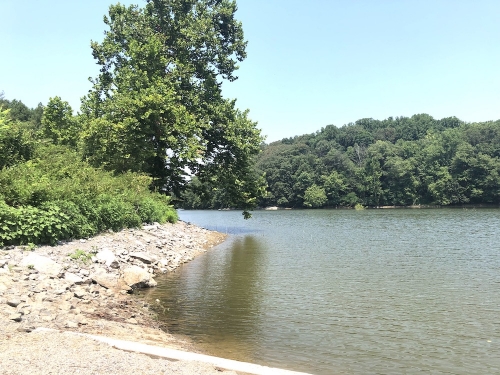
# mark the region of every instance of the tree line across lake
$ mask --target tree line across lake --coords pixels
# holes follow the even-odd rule
[[[298,208],[373,206],[387,206],[486,204],[500,204],[500,120],[487,122],[467,123],[453,117],[438,120],[426,114],[419,114],[411,117],[399,117],[382,120],[364,119],[339,127],[328,125],[315,133],[288,138],[262,146],[262,151],[256,161],[256,169],[265,175],[267,194],[259,200],[259,205]],[[225,201],[214,194],[211,201],[201,201],[195,194],[188,192],[185,196],[185,207],[198,208],[223,208]]]

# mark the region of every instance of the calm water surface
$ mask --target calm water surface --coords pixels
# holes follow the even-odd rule
[[[168,323],[170,332],[188,335],[209,353],[224,357],[318,374],[500,374],[500,210],[435,209],[431,210],[341,210],[255,211],[251,220],[244,221],[238,211],[180,211],[181,220],[232,234],[228,241],[163,278],[148,297],[161,300],[162,316]]]

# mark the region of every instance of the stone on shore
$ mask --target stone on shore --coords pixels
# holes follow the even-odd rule
[[[117,262],[115,254],[110,250],[108,249],[103,249],[96,254],[96,259],[101,263],[107,264],[105,265],[112,268],[118,268],[119,266],[118,262]]]
[[[146,264],[150,264],[154,261],[152,257],[144,253],[140,252],[133,252],[128,255],[131,257],[137,259]]]
[[[123,270],[123,274],[122,277],[126,284],[133,289],[138,288],[149,287],[153,287],[157,285],[156,281],[152,277],[150,273],[146,270],[138,266],[129,266]]]
[[[68,272],[66,272],[64,278],[64,279],[72,284],[80,285],[83,284],[84,280],[79,276],[75,274]]]
[[[7,319],[12,320],[18,322],[20,322],[22,319],[22,314],[20,313],[14,313],[8,316],[10,317]]]
[[[25,257],[21,260],[20,265],[24,267],[31,267],[38,271],[39,273],[44,274],[55,277],[58,277],[62,270],[63,269],[61,265],[49,258],[45,256],[39,255],[35,253],[31,253]]]
[[[11,300],[7,300],[7,304],[12,307],[16,307],[21,304],[21,301],[18,299],[9,299]]]
[[[102,270],[100,272],[96,272],[91,276],[92,280],[103,287],[117,292],[123,290],[127,291],[131,289],[125,282],[125,281],[119,278],[118,275],[112,274],[107,273]]]
[[[152,225],[142,230],[128,228],[118,233],[107,232],[84,241],[61,242],[58,246],[38,246],[35,252],[27,251],[24,246],[0,247],[0,333],[4,330],[26,332],[41,326],[49,328],[85,331],[92,333],[104,331],[113,332],[133,330],[138,336],[146,326],[155,327],[157,323],[144,303],[126,295],[133,288],[156,286],[155,273],[172,271],[184,262],[205,251],[210,234],[207,230],[194,227],[182,222],[176,224]],[[93,255],[91,263],[85,259],[76,259],[67,256],[78,251]],[[220,242],[223,237],[215,235],[210,245]]]

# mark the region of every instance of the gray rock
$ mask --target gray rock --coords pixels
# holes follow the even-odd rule
[[[52,317],[52,311],[46,308],[42,308],[44,309],[41,309],[38,313],[39,316],[43,318],[44,317]]]
[[[24,315],[29,315],[32,311],[32,309],[30,305],[26,305],[28,306],[25,306],[20,310],[17,311]]]
[[[97,257],[98,262],[106,264],[106,266],[113,268],[117,268],[120,266],[119,265],[114,254],[111,250],[107,249],[103,249],[96,254],[96,259]]]
[[[10,315],[9,315],[8,319],[11,320],[18,322],[20,322],[22,319],[22,314],[20,313],[15,313]]]
[[[130,256],[131,257],[137,259],[146,264],[150,264],[153,262],[153,258],[150,256],[144,253],[140,252],[133,252],[129,254]]]
[[[80,299],[83,299],[87,294],[86,292],[80,289],[76,289],[74,292],[74,296]]]
[[[82,269],[79,271],[79,275],[80,274],[83,276],[88,276],[90,275],[90,271],[86,269]]]
[[[32,287],[31,291],[34,293],[41,293],[45,291],[46,289],[43,288],[39,286],[35,286],[33,287]]]
[[[133,289],[136,288],[149,287],[153,287],[157,285],[156,281],[152,277],[150,273],[146,270],[140,267],[136,266],[131,266],[124,269],[123,272],[122,277],[125,283]]]
[[[81,277],[73,273],[67,272],[66,271],[64,278],[67,281],[71,284],[81,285],[84,281]]]
[[[56,297],[52,296],[45,296],[44,298],[43,296],[42,302],[54,302],[54,298]]]
[[[102,271],[96,273],[91,276],[92,280],[103,287],[107,289],[119,291],[120,290],[130,290],[130,287],[121,279],[116,275],[106,273]]]
[[[21,303],[20,299],[9,299],[7,302],[8,305],[12,307],[16,307],[21,304]]]
[[[62,272],[62,266],[51,259],[47,257],[39,255],[35,253],[31,253],[23,259],[20,264],[23,267],[27,267],[31,265],[40,273],[45,274],[56,277]]]
[[[63,311],[68,311],[74,308],[74,305],[71,303],[67,301],[63,301],[58,305],[58,309],[62,310]]]
[[[35,328],[34,326],[21,326],[17,328],[17,329],[18,332],[29,333],[36,329]]]
[[[170,259],[164,258],[163,258],[158,261],[158,266],[161,268],[166,268],[170,263]]]

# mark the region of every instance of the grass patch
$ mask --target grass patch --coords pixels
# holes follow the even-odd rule
[[[85,264],[87,264],[90,262],[93,255],[93,254],[80,249],[76,249],[73,253],[71,253],[68,255],[71,259],[75,261],[79,261]]]

